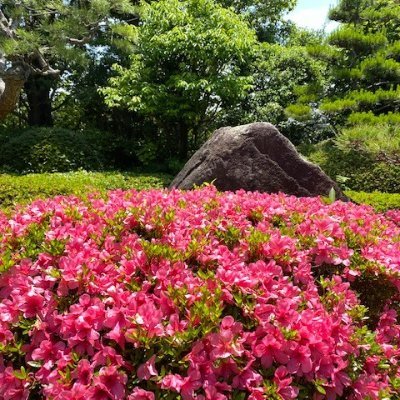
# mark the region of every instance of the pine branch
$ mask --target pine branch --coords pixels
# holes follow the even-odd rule
[[[90,43],[91,39],[92,40],[94,35],[89,35],[80,39],[74,38],[68,38],[68,42],[73,45],[80,46],[82,46],[86,44]]]
[[[12,20],[9,21],[6,17],[1,9],[0,10],[0,31],[2,31],[7,37],[12,39],[15,35],[15,31],[11,29],[12,24]]]
[[[374,83],[368,86],[367,89],[368,90],[385,85],[391,84],[393,82],[387,81],[384,81],[380,82]]]
[[[85,24],[85,27],[88,31],[87,35],[86,35],[79,39],[70,37],[68,38],[67,39],[70,44],[77,46],[83,46],[86,44],[90,43],[94,38],[102,21],[97,21],[97,22],[89,24]]]
[[[45,8],[39,11],[35,8],[30,7],[27,5],[25,5],[24,8],[29,12],[31,17],[39,17],[44,16],[55,15],[61,11],[55,9],[49,8]]]
[[[44,57],[42,53],[38,50],[34,53],[35,54],[33,58],[37,60],[39,65],[39,68],[37,68],[32,65],[28,64],[31,69],[33,73],[44,76],[52,76],[56,77],[60,76],[61,72],[61,70],[57,69],[53,69]]]
[[[393,107],[393,105],[398,106],[396,105],[400,105],[400,100],[394,100],[389,104],[385,104],[378,108],[373,111],[380,113],[383,112],[387,110],[391,111]]]

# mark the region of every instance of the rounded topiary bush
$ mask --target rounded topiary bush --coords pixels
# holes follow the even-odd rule
[[[83,133],[72,131],[67,129],[66,128],[31,128],[8,135],[7,140],[2,142],[0,156],[0,167],[9,171],[16,172],[63,172],[80,169],[80,168],[93,170],[100,169],[102,166],[97,150],[90,141],[88,141]]]
[[[400,164],[397,159],[385,158],[381,158],[361,150],[351,149],[345,151],[337,147],[332,140],[327,140],[314,145],[305,145],[299,146],[299,151],[307,157],[310,161],[319,165],[328,175],[334,179],[346,178],[345,184],[347,188],[352,190],[369,192],[376,191],[391,193],[400,193]]]
[[[303,198],[242,192],[220,194],[212,186],[193,191],[113,191],[106,198],[96,194],[83,201],[73,197],[61,197],[33,203],[0,220],[0,399],[222,399],[357,399],[398,399],[400,386],[400,225],[399,213],[392,211],[386,216],[374,213],[370,207],[338,202],[328,205],[318,198]]]

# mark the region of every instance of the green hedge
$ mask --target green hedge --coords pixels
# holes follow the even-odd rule
[[[314,145],[307,145],[299,146],[299,151],[310,161],[317,164],[332,178],[338,180],[338,177],[346,177],[345,187],[350,190],[358,191],[371,192],[375,191],[391,193],[400,193],[400,164],[383,159],[377,159],[371,154],[353,149],[344,151],[336,146],[333,140],[327,140]]]
[[[19,176],[18,175],[0,174],[0,208],[4,210],[12,207],[17,204],[24,204],[36,198],[44,198],[59,195],[67,195],[71,194],[80,195],[92,191],[105,191],[119,188],[124,189],[138,189],[161,188],[167,185],[172,180],[171,176],[163,174],[149,174],[110,172],[107,173],[79,171],[78,172],[60,173],[31,174]]]
[[[22,173],[66,172],[80,169],[99,170],[110,167],[108,158],[103,149],[107,147],[104,141],[108,141],[110,148],[113,142],[111,137],[105,138],[106,133],[102,134],[95,132],[77,132],[62,128],[52,128],[34,127],[22,130],[3,132],[0,139],[0,168],[4,171]]]
[[[391,194],[387,193],[375,192],[369,193],[365,192],[345,191],[346,195],[351,199],[356,202],[360,204],[364,204],[371,205],[375,210],[379,212],[383,212],[392,209],[400,209],[400,194]]]

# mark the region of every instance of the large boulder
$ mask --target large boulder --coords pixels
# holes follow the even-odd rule
[[[211,137],[191,158],[171,183],[171,188],[190,189],[195,185],[200,185],[206,182],[212,182],[220,191],[233,191],[241,189],[248,191],[255,191],[272,193],[281,192],[298,196],[327,196],[333,187],[336,192],[336,198],[345,200],[346,198],[336,183],[330,178],[317,166],[305,160],[297,151],[293,144],[272,125],[268,123],[254,123],[235,127],[226,127],[216,130]]]

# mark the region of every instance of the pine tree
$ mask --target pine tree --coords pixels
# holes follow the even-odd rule
[[[329,100],[323,103],[321,109],[328,113],[342,112],[345,117],[354,112],[371,112],[375,114],[385,114],[399,111],[400,107],[400,28],[400,5],[397,1],[385,0],[372,1],[364,0],[353,1],[342,0],[337,7],[331,10],[330,18],[342,23],[341,27],[329,37],[329,43],[339,49],[333,74],[334,78]]]
[[[392,115],[398,113],[400,109],[400,3],[396,0],[340,0],[338,5],[329,12],[330,19],[340,22],[340,27],[329,36],[327,45],[315,46],[309,50],[318,57],[326,58],[330,65],[330,78],[323,91],[316,93],[312,85],[303,87],[299,102],[304,104],[309,103],[323,112],[334,125],[340,126],[347,123],[349,119],[353,123],[359,120],[365,120],[365,115]]]
[[[130,0],[18,0],[0,1],[0,57],[2,62],[0,66],[0,74],[3,78],[4,91],[0,95],[0,111],[2,101],[10,100],[10,93],[5,97],[9,76],[17,77],[24,85],[28,111],[28,124],[33,125],[52,125],[52,96],[63,74],[84,63],[87,57],[88,49],[98,44],[104,44],[103,39],[110,25],[119,19],[135,13],[135,8]],[[4,118],[7,113],[5,110],[0,116]],[[19,91],[17,86],[14,91]]]

